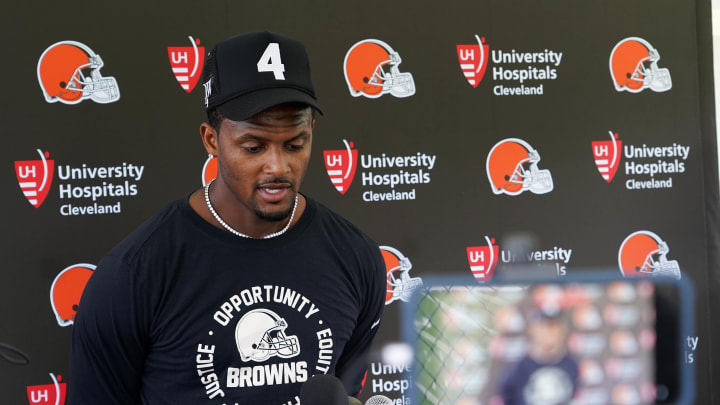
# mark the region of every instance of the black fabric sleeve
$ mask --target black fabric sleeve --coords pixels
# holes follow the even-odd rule
[[[362,389],[362,385],[368,366],[368,354],[379,325],[384,310],[386,290],[385,265],[379,248],[375,243],[370,243],[368,265],[370,269],[368,273],[364,304],[351,337],[340,356],[336,369],[336,375],[343,383],[349,396],[357,396]]]
[[[147,305],[148,297],[141,293],[142,289],[130,267],[117,258],[107,256],[99,264],[84,290],[77,312],[73,328],[71,358],[70,364],[69,405],[137,405],[140,401],[143,368],[147,347],[150,316],[149,308],[142,306]]]

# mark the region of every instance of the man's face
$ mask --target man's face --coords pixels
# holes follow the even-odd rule
[[[314,124],[310,108],[301,108],[291,105],[282,105],[271,108],[246,121],[223,120],[217,137],[218,178],[235,198],[239,202],[261,219],[268,221],[280,221],[288,217],[293,209],[294,200],[300,187],[310,159],[312,135]]]

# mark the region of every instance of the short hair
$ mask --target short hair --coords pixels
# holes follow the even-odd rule
[[[222,122],[226,117],[216,109],[207,112],[208,122],[219,135]],[[287,103],[287,105],[293,106],[299,109],[304,109],[310,107],[311,113],[311,120],[315,120],[316,116],[316,110],[308,105],[300,103]],[[265,112],[263,111],[250,118],[250,119],[261,116]]]

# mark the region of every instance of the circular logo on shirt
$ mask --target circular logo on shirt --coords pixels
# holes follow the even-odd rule
[[[312,301],[293,289],[275,285],[263,285],[243,289],[222,302],[212,316],[211,328],[207,332],[207,336],[198,343],[197,351],[194,355],[199,381],[211,403],[226,404],[236,398],[240,400],[265,387],[305,383],[313,375],[328,373],[332,363],[334,347],[332,330],[322,318],[319,309]],[[289,393],[287,398],[281,398],[282,404],[299,404],[299,396]],[[215,359],[231,359],[220,366]]]

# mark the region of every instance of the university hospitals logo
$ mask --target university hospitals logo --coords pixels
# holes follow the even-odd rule
[[[50,303],[59,326],[66,327],[74,324],[74,320],[84,288],[92,275],[96,267],[95,265],[85,263],[81,263],[66,267],[57,275],[52,284],[50,291]]]
[[[559,78],[559,68],[562,62],[564,53],[558,50],[540,47],[527,50],[513,48],[505,49],[494,45],[492,51],[486,43],[486,38],[475,35],[478,45],[456,45],[457,54],[461,70],[471,86],[477,87],[484,77],[490,61],[492,65],[491,70],[492,92],[494,96],[514,96],[543,95],[545,91],[545,85],[552,83]]]
[[[48,160],[49,156],[48,152],[43,152],[39,149],[36,150],[41,160],[15,161],[15,169],[16,175],[19,185],[25,196],[31,205],[36,208],[40,207],[46,199],[49,190],[52,183],[54,172],[54,160]]]
[[[52,380],[52,384],[29,386],[27,388],[27,392],[29,403],[32,405],[64,405],[66,396],[66,383],[62,382],[62,375],[55,376],[53,373],[49,373]]]
[[[669,245],[656,234],[650,231],[642,230],[633,233],[626,237],[620,247],[618,254],[618,262],[620,270],[625,277],[642,277],[669,276],[677,279],[681,279],[681,271],[677,260],[668,260],[667,255],[669,251]]]
[[[412,264],[409,259],[402,254],[399,250],[389,246],[379,246],[386,266],[387,286],[385,305],[388,305],[395,301],[400,300],[404,302],[409,302],[411,296],[414,291],[422,287],[423,283],[421,277],[411,277],[409,273],[412,268]]]
[[[22,192],[33,207],[38,208],[42,205],[48,194],[55,177],[58,178],[55,185],[59,192],[59,198],[62,202],[59,210],[62,216],[74,216],[121,213],[122,209],[120,198],[137,196],[140,182],[144,173],[144,166],[125,162],[113,165],[92,166],[86,163],[72,164],[61,164],[49,159],[50,154],[37,149],[40,160],[15,161],[15,173]]]
[[[477,35],[475,35],[478,44],[466,45],[456,45],[460,67],[465,77],[473,88],[476,88],[483,78],[487,67],[487,63],[490,55],[489,49],[489,45],[485,44],[485,38],[481,38]]]
[[[336,190],[342,194],[347,192],[354,178],[357,166],[361,168],[360,172],[362,187],[373,187],[362,192],[363,201],[370,202],[409,200],[416,200],[416,188],[407,189],[416,185],[431,183],[431,172],[435,165],[437,156],[418,152],[405,155],[389,155],[385,153],[373,154],[359,154],[353,143],[342,140],[345,145],[345,150],[326,150],[323,155],[325,166],[331,181]],[[376,188],[386,188],[380,192]]]
[[[324,151],[324,160],[326,169],[332,183],[336,189],[341,194],[345,194],[349,188],[353,180],[358,160],[358,153],[354,146],[353,142],[348,143],[346,140],[342,140],[345,146],[345,150],[328,150]]]
[[[592,141],[592,150],[596,165],[600,174],[605,181],[609,183],[612,181],[617,171],[622,155],[622,142],[619,138],[618,134],[611,131],[608,131],[610,135],[610,141]]]
[[[488,245],[482,246],[467,247],[466,249],[468,262],[473,275],[478,282],[488,282],[492,279],[499,257],[499,246],[495,243],[495,239],[485,236],[485,239]]]
[[[196,85],[203,71],[205,48],[200,46],[200,40],[188,35],[188,38],[192,46],[190,47],[167,47],[168,55],[173,73],[181,87],[188,93],[192,91]]]
[[[625,137],[625,142],[621,141],[617,132],[608,131],[610,136],[610,140],[592,141],[592,151],[594,161],[601,176],[607,183],[611,183],[615,177],[620,167],[624,168],[625,178],[625,187],[629,190],[671,189],[676,179],[683,178],[691,149],[690,145],[684,145],[676,143],[668,144],[634,144]]]

